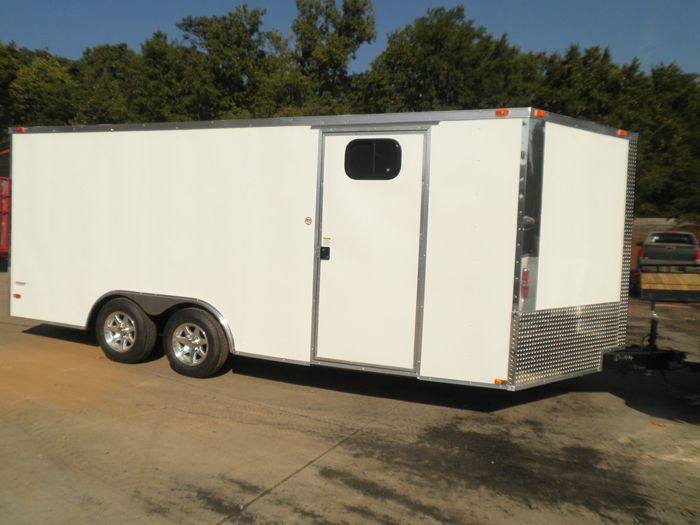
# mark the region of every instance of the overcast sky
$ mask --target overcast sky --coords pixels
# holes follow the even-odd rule
[[[363,46],[353,67],[354,72],[366,69],[373,58],[385,47],[387,34],[408,24],[425,13],[429,7],[465,5],[467,16],[496,36],[507,33],[510,42],[526,51],[562,51],[575,42],[586,48],[595,45],[610,47],[615,62],[624,63],[637,56],[646,68],[661,63],[676,63],[686,71],[700,73],[700,0],[469,0],[464,2],[423,0],[374,0],[378,38],[374,44]],[[44,48],[55,54],[71,58],[78,58],[85,48],[107,43],[126,43],[135,50],[156,30],[162,30],[177,38],[179,34],[174,25],[185,16],[208,16],[225,14],[242,1],[225,0],[0,0],[0,41],[6,43],[10,41],[32,49]],[[296,11],[294,0],[249,0],[248,6],[267,8],[266,28],[276,28],[287,34]]]

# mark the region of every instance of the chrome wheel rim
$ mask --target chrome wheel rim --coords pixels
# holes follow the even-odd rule
[[[104,338],[108,346],[113,350],[117,352],[122,353],[129,351],[135,343],[136,339],[136,328],[134,320],[127,314],[121,311],[115,311],[109,315],[105,321],[103,326]]]
[[[183,323],[174,330],[171,342],[175,357],[184,364],[190,366],[196,366],[202,363],[207,356],[208,348],[208,341],[206,333],[201,327],[193,323]]]

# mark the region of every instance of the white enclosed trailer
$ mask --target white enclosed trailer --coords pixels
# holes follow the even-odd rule
[[[199,376],[214,374],[230,353],[293,363],[330,366],[413,376],[422,379],[515,390],[600,370],[603,352],[623,347],[625,341],[636,140],[634,134],[529,108],[168,124],[12,128],[13,195],[10,279],[11,316],[84,328],[93,327],[107,356],[119,361],[139,361],[150,352],[160,329],[171,366],[184,374]]]

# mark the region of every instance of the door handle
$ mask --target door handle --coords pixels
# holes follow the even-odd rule
[[[321,247],[320,250],[320,260],[330,260],[330,247]]]

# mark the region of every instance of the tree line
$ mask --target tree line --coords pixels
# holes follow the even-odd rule
[[[463,7],[432,9],[409,25],[390,34],[387,45],[366,70],[352,75],[349,68],[359,47],[376,38],[372,0],[297,0],[297,13],[287,37],[278,30],[263,30],[265,11],[242,5],[223,16],[186,17],[177,24],[183,35],[176,40],[157,30],[136,52],[124,44],[98,46],[86,49],[78,60],[69,60],[42,50],[31,50],[0,42],[0,150],[8,145],[7,127],[12,126],[179,121],[357,113],[371,113],[529,106],[639,132],[636,215],[680,217],[700,221],[700,76],[663,63],[644,72],[638,60],[625,64],[614,64],[608,48],[571,46],[565,53],[526,53],[508,42],[506,35],[495,37],[466,17]]]

